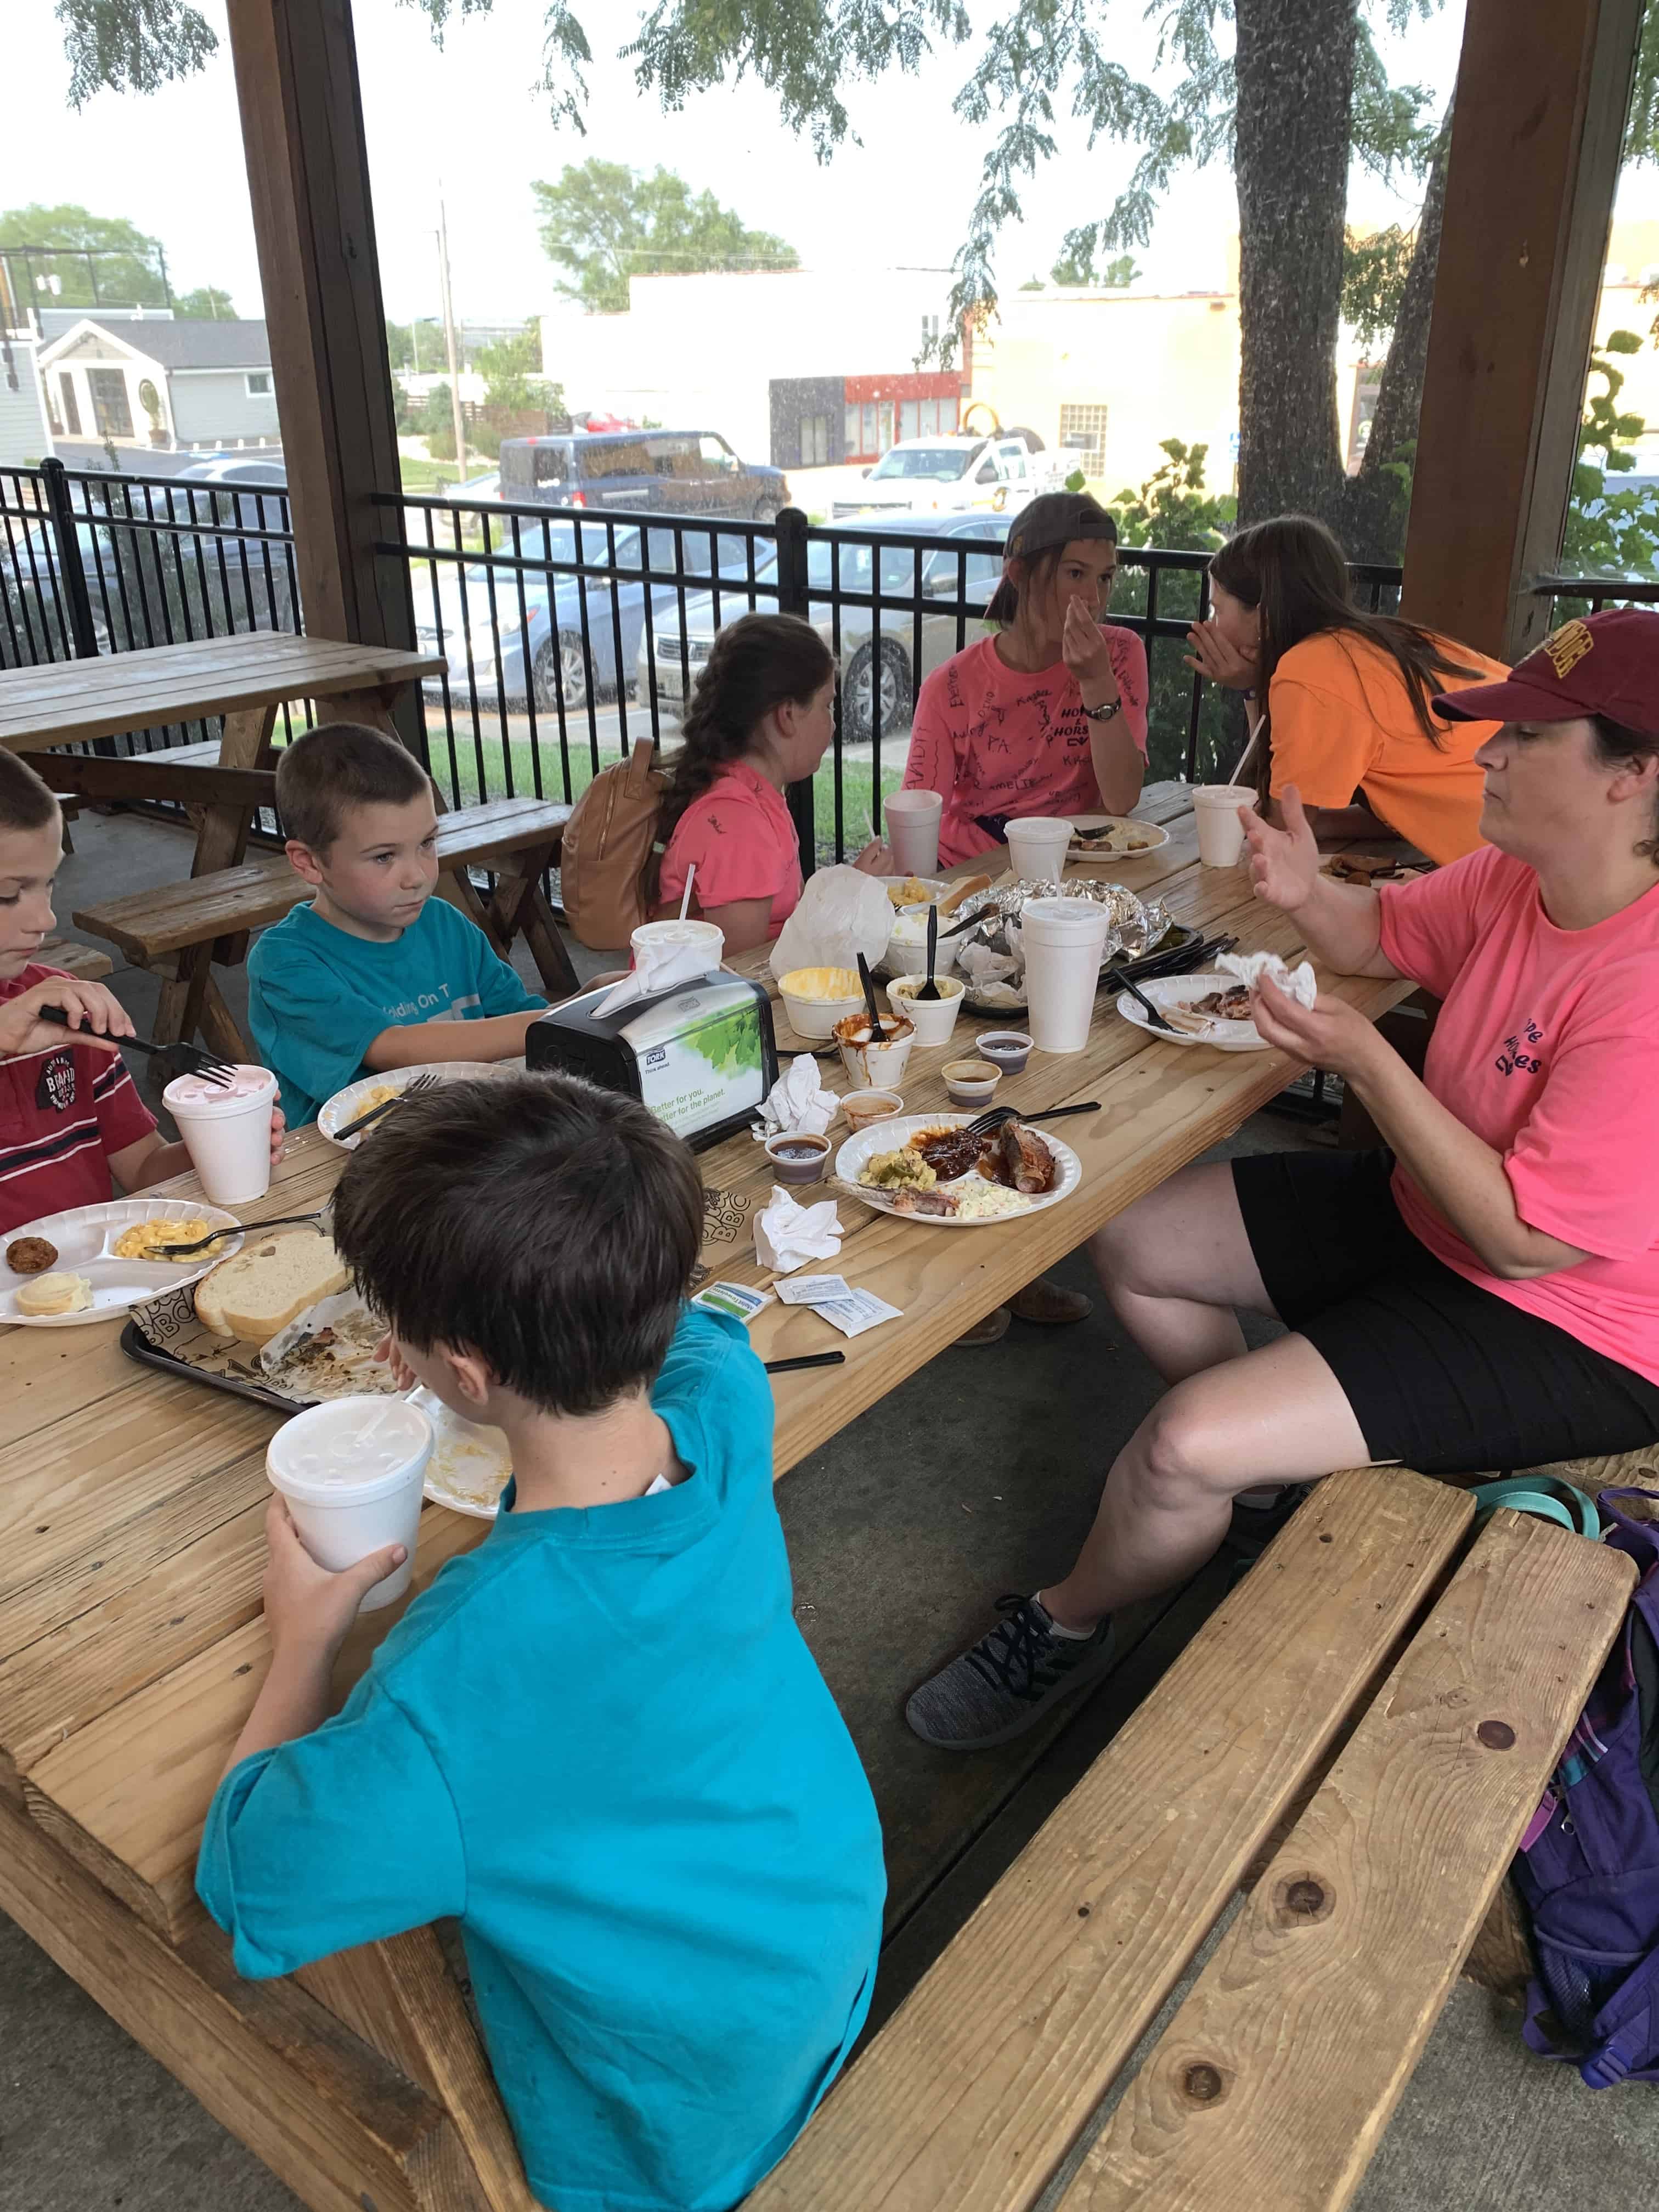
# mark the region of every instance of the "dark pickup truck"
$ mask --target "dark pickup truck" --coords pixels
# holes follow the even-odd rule
[[[639,430],[622,432],[574,433],[503,440],[500,450],[500,499],[507,503],[534,501],[555,506],[730,516],[771,521],[787,501],[787,483],[778,468],[744,463],[718,434],[692,431]]]

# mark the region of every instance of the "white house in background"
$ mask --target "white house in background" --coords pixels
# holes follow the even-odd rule
[[[31,465],[52,453],[53,445],[42,401],[37,364],[38,343],[33,333],[0,330],[0,466],[15,467]]]
[[[909,370],[925,340],[950,326],[947,303],[953,276],[947,268],[860,267],[856,272],[809,270],[645,275],[630,278],[628,312],[594,315],[562,295],[550,301],[541,318],[544,375],[563,385],[568,408],[577,419],[599,412],[678,428],[718,430],[745,459],[799,466],[807,456],[773,452],[773,383]],[[835,459],[840,459],[842,423],[836,421]]]
[[[263,320],[174,319],[167,314],[115,317],[81,316],[42,349],[39,359],[40,382],[53,434],[63,441],[172,450],[281,443],[266,327]]]

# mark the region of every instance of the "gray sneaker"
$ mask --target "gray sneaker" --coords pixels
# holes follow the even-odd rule
[[[940,1748],[967,1751],[1000,1746],[1025,1731],[1059,1698],[1097,1679],[1109,1666],[1114,1645],[1111,1622],[1104,1620],[1087,1640],[1056,1636],[1048,1611],[1035,1599],[1010,1595],[997,1601],[1006,1619],[913,1693],[904,1711],[908,1724],[921,1739]]]

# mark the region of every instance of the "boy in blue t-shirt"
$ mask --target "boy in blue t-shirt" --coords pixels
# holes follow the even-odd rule
[[[432,894],[439,874],[436,814],[428,772],[395,738],[366,726],[339,723],[311,729],[282,751],[276,772],[276,800],[290,863],[317,895],[260,937],[248,958],[250,1026],[261,1060],[279,1076],[283,1109],[290,1128],[312,1121],[326,1097],[362,1075],[447,1060],[509,1060],[523,1054],[525,1032],[547,1001],[528,990],[470,918]]]
[[[271,1667],[209,1814],[197,1885],[247,1976],[283,1975],[322,1955],[453,1914],[459,1918],[489,2051],[535,2196],[560,2212],[726,2212],[785,2152],[841,2067],[866,2015],[875,1972],[884,1885],[878,1815],[850,1737],[798,1629],[771,1480],[771,1388],[738,1323],[683,1304],[702,1237],[702,1190],[688,1148],[643,1107],[572,1078],[514,1076],[453,1085],[410,1102],[344,1169],[332,1233],[365,1293],[389,1318],[393,1368],[469,1418],[505,1431],[515,1473],[483,1545],[447,1565],[389,1634],[337,1717],[325,1722],[332,1662],[364,1593],[401,1562],[401,1547],[331,1575],[304,1553],[280,1498],[267,1514]]]

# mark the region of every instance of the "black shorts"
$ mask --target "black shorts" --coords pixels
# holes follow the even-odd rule
[[[1427,1474],[1463,1474],[1534,1466],[1638,1449],[1659,1440],[1659,1385],[1584,1345],[1565,1330],[1468,1281],[1432,1255],[1402,1222],[1391,1190],[1392,1154],[1376,1151],[1243,1156],[1231,1163],[1244,1227],[1270,1299],[1288,1328],[1307,1337],[1334,1371],[1355,1413],[1374,1461],[1398,1461]]]

